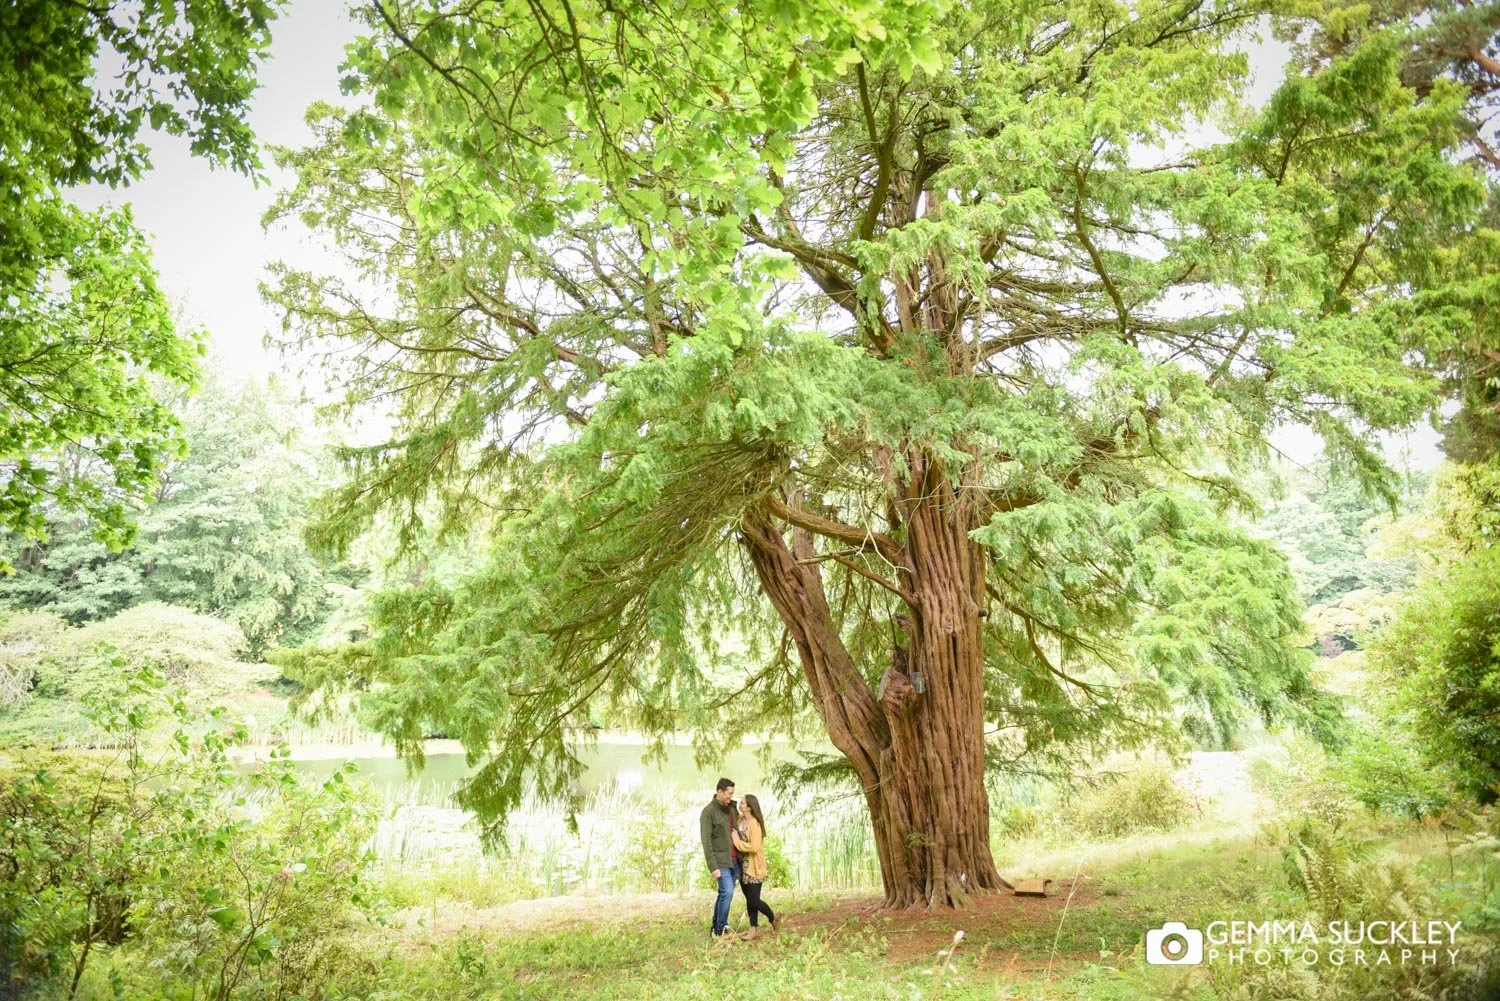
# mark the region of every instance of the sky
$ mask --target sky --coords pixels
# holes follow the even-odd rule
[[[265,347],[265,335],[280,324],[274,310],[262,301],[258,289],[268,264],[281,260],[316,272],[340,273],[340,263],[295,222],[265,231],[260,220],[279,188],[290,183],[290,175],[266,164],[270,182],[257,187],[250,179],[227,171],[214,171],[205,161],[190,156],[184,141],[160,135],[150,137],[154,170],[126,190],[83,189],[74,198],[86,206],[129,201],[139,226],[151,237],[163,289],[190,317],[210,330],[212,349],[232,374],[260,377],[278,373],[296,380],[302,367]],[[261,86],[252,101],[249,121],[263,145],[303,146],[313,138],[303,119],[306,108],[315,101],[339,102],[338,78],[345,47],[361,30],[347,15],[344,0],[294,0],[274,25],[270,56],[260,71]],[[1273,41],[1247,44],[1252,70],[1248,94],[1252,101],[1264,101],[1279,80],[1288,53],[1284,45]],[[1441,461],[1436,432],[1426,426],[1385,441],[1388,457],[1398,464],[1426,471]],[[1311,462],[1320,448],[1313,433],[1289,427],[1275,434],[1274,444],[1297,463]],[[1186,138],[1189,143],[1212,140],[1214,134],[1206,130]]]
[[[268,263],[281,260],[337,272],[327,253],[299,226],[263,230],[260,219],[281,187],[291,183],[291,172],[277,172],[264,152],[270,183],[257,186],[243,175],[211,168],[204,160],[190,156],[186,141],[158,134],[149,137],[154,169],[127,189],[89,188],[75,193],[75,200],[87,206],[130,203],[140,228],[150,236],[162,286],[172,300],[210,331],[213,350],[233,373],[262,377],[283,370],[283,359],[263,345],[265,335],[280,323],[273,310],[261,300],[258,288]],[[296,0],[274,24],[269,60],[260,68],[260,87],[252,101],[249,121],[262,145],[303,146],[313,139],[303,120],[306,108],[316,101],[340,102],[338,79],[345,46],[359,33],[342,0]]]

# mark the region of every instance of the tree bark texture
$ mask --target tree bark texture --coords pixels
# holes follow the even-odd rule
[[[907,610],[901,621],[904,640],[895,644],[878,694],[871,690],[843,642],[828,603],[812,529],[803,525],[780,526],[766,508],[752,508],[742,520],[740,536],[762,587],[794,641],[815,705],[834,745],[851,764],[862,785],[873,825],[887,908],[965,906],[972,894],[1009,887],[995,868],[989,844],[989,812],[984,780],[983,656],[984,554],[969,537],[976,515],[939,468],[918,452],[908,456],[909,477],[896,485],[891,510],[905,525],[906,539],[898,546],[888,538],[882,552],[896,557],[895,571]]]

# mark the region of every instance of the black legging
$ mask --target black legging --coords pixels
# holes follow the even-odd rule
[[[750,927],[758,927],[758,915],[763,914],[769,922],[774,923],[776,919],[773,910],[761,899],[762,883],[751,883],[741,881],[741,889],[746,901]]]

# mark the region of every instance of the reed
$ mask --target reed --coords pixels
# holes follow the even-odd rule
[[[611,782],[584,796],[571,826],[565,811],[530,792],[509,819],[495,852],[485,854],[470,817],[451,804],[451,787],[418,779],[402,786],[373,792],[381,801],[381,818],[370,844],[380,875],[398,886],[427,881],[441,887],[478,882],[465,888],[465,896],[512,899],[579,893],[614,893],[650,890],[685,893],[706,884],[707,877],[697,840],[697,819],[702,797],[649,795]],[[803,803],[777,804],[775,833],[784,850],[794,889],[862,889],[880,886],[878,863],[865,816],[855,801],[812,811]]]

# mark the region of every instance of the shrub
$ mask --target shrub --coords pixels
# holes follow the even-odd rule
[[[1146,763],[1106,779],[1085,793],[1075,796],[1068,804],[1065,816],[1069,825],[1087,836],[1102,838],[1115,838],[1139,832],[1171,830],[1185,823],[1193,811],[1193,802],[1175,782],[1169,769],[1158,763]]]
[[[771,887],[791,889],[795,886],[795,871],[785,852],[783,842],[776,835],[767,835],[764,842],[764,847],[768,869],[765,884]]]
[[[992,830],[997,838],[1009,840],[1018,840],[1032,837],[1039,833],[1042,826],[1042,811],[1036,803],[1023,803],[1012,800],[1006,802],[992,813]]]
[[[667,801],[656,796],[646,800],[640,810],[631,819],[621,863],[639,882],[659,892],[668,892],[681,886],[686,863],[693,848],[683,832],[683,826]]]
[[[1350,794],[1347,780],[1335,771],[1326,752],[1317,744],[1304,738],[1292,738],[1287,741],[1287,759],[1278,765],[1264,758],[1259,759],[1252,765],[1251,774],[1257,786],[1288,815],[1313,817],[1323,823],[1335,827],[1343,826],[1354,818],[1359,804]]]
[[[1475,936],[1461,939],[1456,963],[1425,964],[1412,962],[1321,964],[1311,967],[1273,962],[1267,964],[1214,962],[1206,970],[1213,997],[1229,1001],[1292,998],[1325,1001],[1365,1001],[1376,998],[1442,999],[1453,1001],[1494,997],[1498,986],[1494,942]],[[1377,858],[1375,841],[1316,818],[1302,818],[1284,830],[1280,844],[1290,880],[1312,912],[1304,916],[1316,924],[1335,918],[1352,922],[1426,920],[1446,914],[1411,867],[1393,858]]]
[[[39,683],[40,666],[69,628],[66,622],[54,614],[39,613],[0,613],[0,712],[21,710]]]
[[[1500,793],[1500,728],[1494,724],[1500,709],[1500,551],[1500,545],[1476,550],[1451,566],[1412,597],[1372,646],[1371,660],[1398,693],[1395,700],[1410,722],[1410,729],[1427,764],[1452,771],[1462,790],[1482,803],[1493,802]]]
[[[95,723],[120,749],[94,757],[30,751],[10,755],[0,798],[0,915],[0,967],[10,966],[13,993],[44,985],[70,999],[89,983],[101,952],[117,952],[130,958],[116,969],[106,993],[125,996],[233,998],[312,996],[309,986],[328,973],[339,949],[337,932],[354,906],[364,906],[363,873],[373,814],[354,793],[343,770],[321,785],[302,780],[284,755],[248,775],[235,772],[226,751],[244,736],[215,709],[200,726],[183,698],[166,694],[163,676],[149,668],[130,670],[118,656],[111,664],[126,681],[91,709]],[[176,725],[170,742],[153,748],[146,739],[162,716]]]
[[[1394,706],[1383,691],[1366,697],[1375,703],[1374,719],[1363,721],[1353,729],[1340,780],[1350,796],[1371,809],[1418,821],[1439,815],[1449,808],[1456,796],[1457,776],[1448,762],[1428,762],[1413,731],[1410,713]]]
[[[118,653],[127,672],[148,662],[187,697],[201,704],[255,687],[272,669],[235,660],[246,643],[237,626],[175,606],[150,603],[128,608],[112,618],[73,628],[45,612],[10,616],[0,627],[0,680],[9,675],[27,679],[29,698],[9,704],[0,696],[0,742],[16,745],[108,745],[101,732],[90,724],[86,707],[108,697],[119,681],[111,658]]]
[[[75,663],[84,659],[102,643],[116,650],[130,663],[150,663],[171,682],[194,693],[220,692],[224,665],[234,663],[247,646],[243,633],[232,623],[182,607],[151,601],[126,609],[108,619],[85,624],[74,632],[67,651]]]

